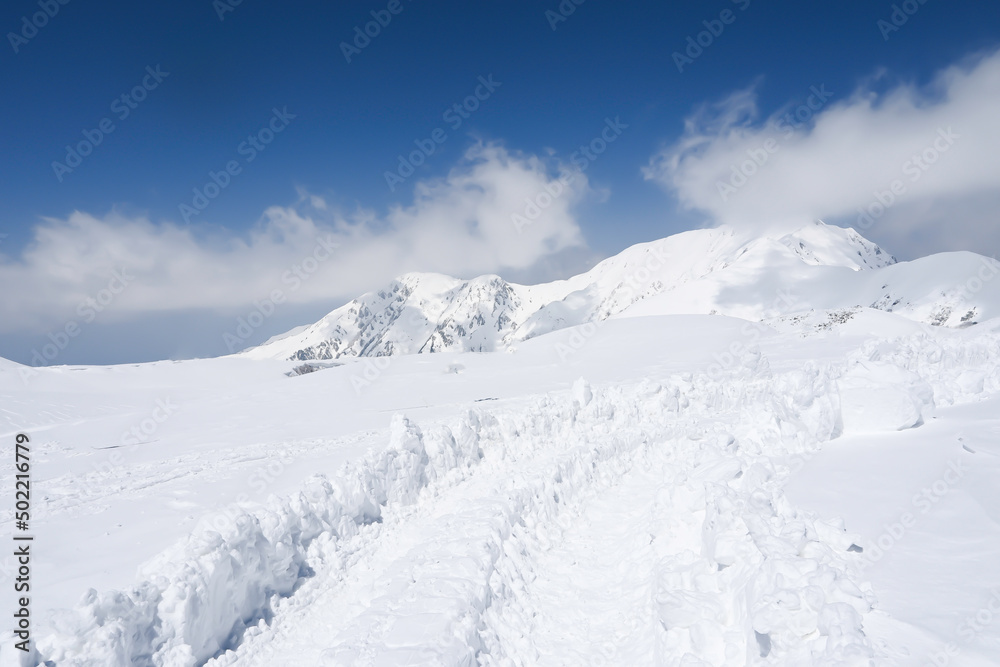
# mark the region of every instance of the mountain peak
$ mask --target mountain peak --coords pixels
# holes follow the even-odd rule
[[[492,273],[465,280],[434,273],[404,273],[385,288],[364,294],[303,329],[276,338],[243,353],[252,357],[293,359],[302,361],[450,351],[492,351],[562,328],[617,317],[683,313],[724,314],[755,320],[786,315],[794,302],[803,308],[868,307],[890,310],[905,302],[921,319],[929,308],[912,306],[935,290],[914,287],[913,268],[896,272],[914,293],[911,300],[893,293],[890,279],[866,277],[898,267],[894,258],[853,229],[837,227],[817,221],[793,230],[755,236],[727,227],[695,230],[632,246],[583,273],[564,280],[529,286],[512,284]],[[946,307],[956,313],[964,307],[960,304]]]
[[[804,262],[814,265],[840,265],[852,267],[858,270],[880,268],[896,263],[896,259],[884,251],[876,244],[866,239],[852,228],[841,228],[816,220],[813,224],[804,226],[783,236],[779,240],[799,256]]]

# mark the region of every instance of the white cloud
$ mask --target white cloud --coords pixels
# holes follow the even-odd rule
[[[367,209],[347,215],[328,210],[324,199],[301,192],[297,207],[269,207],[253,230],[246,234],[193,232],[190,228],[112,213],[102,219],[78,211],[64,220],[46,219],[34,229],[34,239],[18,258],[0,257],[0,331],[44,330],[79,316],[80,304],[107,288],[116,269],[134,276],[106,310],[118,317],[184,309],[201,308],[234,312],[280,289],[291,304],[349,298],[376,287],[402,272],[417,270],[468,276],[503,270],[525,271],[548,256],[585,244],[571,209],[588,190],[587,178],[577,173],[570,187],[519,234],[510,218],[556,178],[537,157],[516,154],[492,144],[474,146],[446,177],[417,184],[412,205],[394,208],[382,217]],[[337,245],[328,258],[319,240]]]
[[[760,120],[752,90],[740,91],[715,107],[706,107],[688,119],[682,138],[654,156],[643,173],[674,191],[683,206],[708,213],[715,222],[758,226],[796,224],[819,217],[862,228],[866,234],[904,244],[916,253],[961,246],[987,235],[996,242],[996,207],[970,207],[967,202],[994,199],[1000,192],[1000,169],[996,167],[1000,141],[1000,51],[972,58],[939,72],[929,86],[899,85],[879,94],[866,84],[841,101],[822,101],[826,94],[819,82],[811,91],[803,91],[802,102],[812,101],[813,108],[786,109]],[[894,201],[882,213],[877,203],[890,200]],[[936,239],[933,243],[913,244],[916,238]],[[868,209],[876,214],[869,220],[859,216]],[[782,120],[791,111],[793,123]],[[740,172],[749,173],[743,184]]]

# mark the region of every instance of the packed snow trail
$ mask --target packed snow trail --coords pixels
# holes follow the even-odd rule
[[[734,557],[722,548],[704,560],[694,554],[701,549],[707,483],[744,478],[740,462],[730,457],[737,442],[723,430],[703,434],[693,422],[679,417],[676,389],[640,388],[643,410],[628,409],[633,397],[611,389],[593,396],[588,386],[580,384],[573,404],[538,405],[530,414],[501,429],[515,438],[491,457],[488,436],[480,441],[485,457],[468,478],[445,493],[422,501],[424,518],[405,513],[396,519],[383,515],[382,530],[408,534],[401,540],[385,539],[374,559],[378,573],[367,567],[347,585],[323,569],[287,602],[272,624],[211,665],[272,665],[277,655],[325,665],[428,664],[587,664],[602,655],[618,664],[671,664],[669,656],[701,653],[710,659],[721,652],[726,664],[744,664],[749,656],[761,656],[760,642],[745,622],[754,611],[776,636],[776,653],[838,660],[871,655],[860,631],[860,612],[870,610],[870,603],[841,570],[810,559],[801,572],[776,569],[797,584],[822,572],[832,596],[811,600],[830,618],[838,636],[815,649],[795,634],[818,627],[803,620],[790,632],[785,613],[770,611],[767,600],[773,581],[759,576],[759,595],[750,607],[743,589],[756,565],[718,574]],[[646,600],[638,608],[618,598],[605,599],[608,612],[624,624],[625,635],[611,635],[595,645],[593,635],[577,624],[552,623],[555,635],[577,628],[579,635],[546,652],[546,638],[531,619],[573,610],[597,622],[581,602],[579,580],[572,578],[553,589],[546,606],[527,599],[544,572],[546,548],[572,536],[573,517],[602,506],[606,519],[624,513],[626,544],[646,541],[646,548],[624,550],[618,539],[599,530],[577,554],[611,546],[609,562],[624,554],[626,564],[610,570],[624,577],[617,591]],[[658,520],[635,533],[629,503],[608,503],[608,495],[643,505],[648,491],[660,488]],[[718,607],[725,618],[718,629],[703,621],[705,601],[713,596],[698,592],[696,583],[715,577]],[[674,466],[692,474],[692,482],[672,498],[662,476]],[[836,543],[826,549],[849,558],[848,541],[829,525],[823,532]],[[655,434],[636,427],[643,412],[673,414],[674,420],[653,419]],[[608,590],[608,571],[595,566],[591,585]],[[752,463],[741,486],[766,482]],[[659,532],[664,546],[649,549],[651,530]],[[680,574],[668,556],[681,554]],[[677,524],[687,524],[688,530],[676,537]],[[839,567],[836,555],[823,558]],[[627,648],[631,655],[607,654]],[[562,446],[545,445],[546,436]],[[720,536],[709,528],[710,542]]]
[[[750,352],[721,380],[690,374],[601,389],[578,382],[571,396],[561,393],[472,412],[444,425],[395,419],[389,444],[328,480],[318,476],[297,497],[273,498],[259,511],[232,510],[225,528],[209,525],[144,567],[141,586],[126,593],[95,594],[39,644],[44,658],[69,666],[148,665],[167,667],[296,664],[348,665],[427,664],[463,665],[606,664],[722,665],[763,664],[869,665],[880,656],[861,629],[874,600],[862,577],[861,538],[792,508],[783,497],[782,485],[796,462],[839,433],[845,418],[840,398],[857,404],[884,377],[879,419],[895,428],[918,425],[935,402],[957,402],[1000,388],[998,339],[995,335],[943,344],[925,337],[868,346],[843,365],[773,373],[759,353]]]
[[[582,519],[568,526],[565,535],[548,554],[546,541],[529,540],[533,552],[543,552],[520,578],[524,582],[490,625],[499,630],[495,645],[499,655],[483,661],[487,664],[699,664],[750,665],[769,655],[785,664],[865,664],[872,653],[860,629],[861,614],[870,610],[871,598],[850,581],[845,567],[852,559],[847,550],[851,542],[841,529],[802,517],[782,505],[772,466],[752,453],[759,444],[732,436],[741,431],[738,414],[729,413],[730,422],[716,422],[705,414],[679,420],[680,433],[665,442],[653,441],[639,449],[627,469],[608,489],[582,506]],[[821,400],[813,424],[798,423],[807,441],[816,435],[809,426],[828,436],[833,404]],[[792,606],[786,602],[802,589],[817,586],[806,605]],[[501,658],[522,638],[521,651]]]

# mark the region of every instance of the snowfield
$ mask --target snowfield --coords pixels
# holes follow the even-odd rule
[[[748,244],[720,233],[691,235],[712,249],[699,279],[666,283],[625,305],[620,287],[641,262],[633,249],[531,302],[521,294],[516,318],[506,302],[476,298],[425,303],[414,321],[412,293],[358,325],[370,352],[391,340],[414,353],[433,340],[436,354],[362,355],[356,338],[331,336],[347,311],[247,353],[224,358],[110,367],[31,368],[0,363],[4,465],[11,460],[14,433],[32,437],[34,550],[32,585],[37,655],[20,656],[5,636],[0,664],[116,667],[426,665],[1000,665],[1000,323],[1000,290],[979,272],[988,260],[963,252],[900,264],[851,231],[824,227]],[[474,311],[494,315],[490,353],[478,353],[486,336],[439,314]],[[707,289],[736,316],[674,313]],[[901,300],[892,309],[869,300],[885,293]],[[354,354],[297,354],[318,346]],[[793,295],[777,309],[769,306],[783,288]],[[9,557],[0,572],[8,582],[15,568]],[[3,494],[12,494],[12,475],[4,475]]]

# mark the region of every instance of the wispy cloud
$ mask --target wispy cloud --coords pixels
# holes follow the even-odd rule
[[[465,276],[504,270],[523,271],[561,251],[585,245],[571,207],[590,189],[582,173],[575,178],[570,193],[548,208],[532,226],[521,233],[510,223],[511,214],[523,208],[525,200],[559,178],[541,159],[512,152],[496,144],[475,145],[446,177],[416,184],[412,204],[393,208],[381,216],[368,209],[346,213],[331,211],[320,197],[302,192],[298,205],[269,207],[253,230],[246,234],[204,230],[113,213],[100,218],[79,211],[63,219],[46,219],[35,228],[33,241],[16,257],[0,256],[0,331],[43,330],[75,315],[80,303],[106,286],[114,271],[124,268],[135,278],[114,304],[114,316],[133,316],[147,313],[196,308],[233,311],[266,296],[276,288],[283,289],[293,304],[351,297],[411,269]],[[314,255],[319,241],[332,250],[329,258],[315,264],[305,280],[291,290],[291,275]]]
[[[929,85],[900,84],[880,93],[867,84],[846,95],[832,91],[836,101],[825,102],[826,92],[820,81],[802,93],[803,106],[785,109],[761,119],[753,88],[737,92],[719,104],[704,107],[688,118],[682,138],[655,154],[643,173],[674,192],[683,206],[707,213],[716,222],[750,226],[798,224],[818,217],[857,226],[859,217],[869,208],[878,214],[869,225],[871,236],[891,240],[916,252],[981,243],[985,235],[1000,244],[995,203],[1000,199],[1000,172],[995,165],[1000,146],[1000,52],[977,55],[938,73]],[[874,204],[890,201],[883,212]]]

